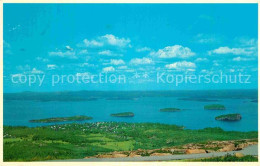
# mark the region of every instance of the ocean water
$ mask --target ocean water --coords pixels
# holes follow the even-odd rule
[[[174,95],[156,95],[144,95],[141,93],[137,95],[135,99],[117,99],[109,100],[104,96],[100,97],[96,100],[74,101],[52,101],[44,102],[39,100],[19,99],[11,100],[9,97],[8,100],[4,100],[4,125],[21,126],[27,126],[31,127],[38,126],[56,124],[54,123],[32,123],[28,120],[56,117],[63,117],[79,115],[84,115],[93,117],[92,120],[77,122],[78,123],[110,121],[125,122],[146,122],[170,124],[174,124],[184,126],[188,129],[202,129],[208,127],[220,127],[225,130],[230,131],[258,131],[258,103],[251,101],[257,97],[257,92],[248,94],[247,91],[231,98],[229,92],[227,96],[223,95],[210,95],[209,101],[191,100],[179,100],[182,98],[194,98],[194,92],[189,92],[184,95],[181,93]],[[233,122],[221,121],[216,121],[214,117],[224,114],[228,114],[230,113],[238,113],[242,115],[242,120]],[[226,108],[226,110],[204,110],[204,105],[208,104],[223,104]],[[110,113],[132,112],[136,115],[133,117],[111,117]],[[159,109],[169,107],[185,109],[179,112],[160,112]],[[204,94],[200,98],[206,99],[205,96],[209,96]],[[114,95],[111,93],[110,97]]]

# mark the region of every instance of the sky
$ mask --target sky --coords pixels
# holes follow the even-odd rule
[[[4,92],[37,91],[92,90],[188,90],[206,89],[256,89],[258,84],[257,74],[258,70],[257,42],[258,30],[257,4],[4,4]],[[176,75],[182,76],[217,75],[221,73],[234,78],[238,73],[249,76],[247,83],[235,82],[216,83],[194,82],[184,82],[176,84]],[[82,78],[93,78],[100,73],[110,78],[125,78],[123,83],[109,81],[105,83],[95,77],[96,81],[83,82]],[[82,81],[72,81],[74,76]],[[39,80],[44,77],[43,82]]]

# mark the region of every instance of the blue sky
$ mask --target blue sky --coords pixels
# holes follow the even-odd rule
[[[257,40],[258,31],[257,4],[4,4],[4,92],[10,92],[23,91],[27,90],[32,91],[86,90],[149,90],[212,89],[248,89],[257,88],[257,57]],[[185,83],[177,86],[170,83],[156,83],[156,75],[159,71],[174,74],[217,74],[221,72],[233,75],[240,73],[251,75],[250,84],[238,84],[227,83],[223,84]],[[72,75],[96,74],[100,72],[110,74],[123,74],[127,76],[127,82],[123,84],[77,84],[65,84],[52,86],[50,82],[53,74],[63,75],[74,74]],[[33,74],[46,75],[45,80],[40,88],[36,83],[30,86],[26,83],[22,84],[13,84],[10,79],[13,75],[18,77],[22,74]],[[135,78],[137,72],[139,77]]]

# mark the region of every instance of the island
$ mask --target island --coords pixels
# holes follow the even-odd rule
[[[61,117],[49,118],[45,119],[31,120],[28,122],[39,123],[47,123],[60,122],[73,121],[77,121],[90,120],[93,118],[91,117],[86,116],[82,115],[78,115],[80,116],[65,117]]]
[[[125,112],[121,113],[111,114],[111,116],[116,117],[134,117],[134,113],[132,112]]]
[[[164,109],[160,109],[160,112],[174,112],[181,111],[181,109],[177,108],[162,108]]]
[[[240,118],[242,118],[240,114],[225,114],[227,115],[222,115],[215,117],[215,120],[226,121],[238,121],[242,119]]]
[[[210,105],[205,105],[204,108],[206,110],[225,110],[225,106],[220,104],[212,104]]]

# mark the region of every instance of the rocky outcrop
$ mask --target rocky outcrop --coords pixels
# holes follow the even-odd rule
[[[114,153],[112,154],[112,158],[119,158],[123,157],[127,157],[129,156],[125,154],[121,154],[119,151],[118,153]]]
[[[164,156],[171,155],[171,153],[153,153],[149,156]]]
[[[239,158],[242,157],[244,157],[244,154],[242,153],[237,152],[239,153],[235,153],[235,156]]]
[[[128,157],[140,157],[142,156],[135,153],[130,153]]]
[[[186,154],[194,154],[205,153],[207,152],[203,149],[188,149],[187,151],[186,149]]]
[[[238,140],[218,141],[210,141],[206,143],[192,143],[180,146],[171,147],[167,147],[159,149],[153,149],[147,150],[143,149],[139,149],[131,151],[123,151],[117,152],[117,151],[105,154],[100,154],[95,156],[87,157],[85,158],[90,158],[94,157],[99,158],[113,158],[128,157],[132,157],[153,156],[165,156],[169,155],[186,154],[195,154],[204,153],[221,152],[225,152],[232,151],[241,150],[249,146],[250,145],[254,145],[258,143],[256,139],[247,139],[243,140]],[[237,152],[237,157],[244,155],[242,154],[241,154]]]
[[[100,158],[113,158],[112,154],[105,154],[101,155],[98,155],[95,157]]]
[[[221,152],[226,152],[235,150],[235,145],[234,144],[230,144],[226,146],[219,150]]]

